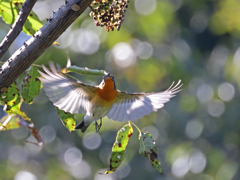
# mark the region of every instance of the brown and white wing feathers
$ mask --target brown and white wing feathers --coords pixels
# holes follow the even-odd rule
[[[117,96],[115,102],[110,110],[107,115],[109,119],[112,119],[118,121],[133,121],[151,113],[152,112],[156,111],[164,106],[164,104],[170,100],[170,98],[174,97],[177,92],[181,91],[180,89],[182,85],[180,79],[176,85],[174,85],[174,81],[172,84],[166,91],[154,93],[134,93],[132,94],[118,91]]]
[[[51,71],[47,69],[44,65],[42,66],[45,73],[44,73],[40,71],[39,72],[43,78],[39,78],[43,83],[43,89],[45,90],[46,94],[53,103],[56,106],[60,109],[66,111],[64,112],[76,113],[80,114],[81,113],[85,113],[88,109],[90,100],[97,89],[96,87],[83,84],[83,83],[76,82],[66,77],[57,71],[53,63],[54,62],[49,62]]]

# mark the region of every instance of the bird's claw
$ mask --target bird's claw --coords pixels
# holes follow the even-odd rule
[[[97,121],[95,121],[95,129],[97,133],[100,129],[102,125],[102,119],[100,119],[100,124],[97,123]]]

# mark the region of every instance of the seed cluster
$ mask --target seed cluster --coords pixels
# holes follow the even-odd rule
[[[112,30],[113,31],[114,29],[119,30],[123,21],[125,10],[128,6],[127,3],[129,3],[129,0],[94,0],[89,7],[90,7],[91,11],[89,14],[93,19],[95,21],[95,25],[103,27],[104,26],[106,27],[106,31]]]

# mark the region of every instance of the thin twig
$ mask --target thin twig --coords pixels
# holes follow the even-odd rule
[[[14,23],[11,27],[8,33],[2,41],[0,45],[0,60],[5,53],[16,38],[20,33],[22,30],[24,24],[28,16],[37,0],[26,0],[23,4],[16,19]]]
[[[141,136],[142,136],[142,132],[141,131],[138,127],[137,125],[130,121],[128,121],[129,123],[134,125],[135,127],[139,132],[139,141]]]

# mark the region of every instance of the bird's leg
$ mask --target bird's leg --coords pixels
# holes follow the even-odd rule
[[[100,124],[98,126],[98,124],[95,120],[95,127],[97,133],[100,129],[102,125],[102,118],[100,118]]]

